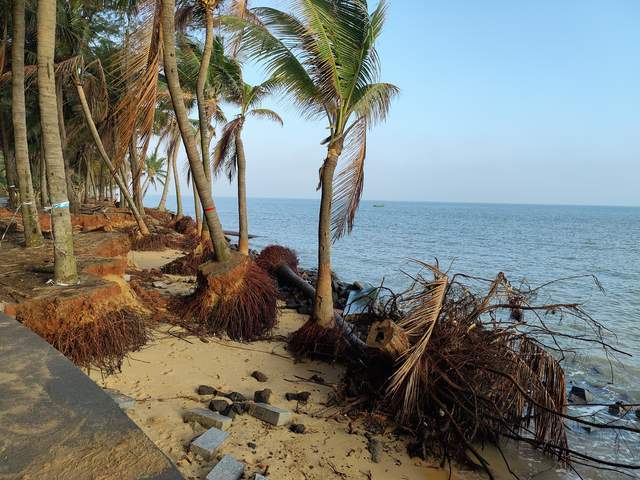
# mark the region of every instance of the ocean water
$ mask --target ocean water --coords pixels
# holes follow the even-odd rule
[[[611,330],[606,340],[630,356],[620,355],[611,362],[598,347],[584,348],[564,362],[570,383],[589,388],[600,402],[640,403],[640,208],[576,206],[548,206],[364,201],[361,205],[352,234],[336,243],[333,249],[333,270],[345,281],[381,282],[399,293],[411,284],[409,275],[418,271],[413,259],[440,262],[441,267],[481,277],[492,277],[503,271],[514,286],[524,282],[534,286],[556,279],[581,275],[596,275],[606,293],[601,292],[590,277],[553,284],[538,301],[544,302],[581,303],[594,318]],[[304,267],[315,267],[316,259],[318,200],[249,199],[249,231],[258,237],[250,243],[256,250],[273,243],[288,245],[296,250]],[[640,464],[640,442],[631,435],[610,435],[602,431],[587,432],[578,427],[569,425],[572,445],[581,450],[616,462],[634,461]],[[516,456],[525,478],[573,478],[573,476],[520,449]],[[216,202],[225,229],[237,230],[236,200],[232,198],[218,198]],[[571,413],[584,415],[597,414],[600,419],[615,420],[598,408],[572,409]],[[579,323],[567,321],[561,327],[569,333],[586,333]],[[615,473],[583,472],[584,478],[616,478]],[[193,201],[186,200],[185,210],[193,215]],[[640,429],[640,423],[632,418],[628,423]]]

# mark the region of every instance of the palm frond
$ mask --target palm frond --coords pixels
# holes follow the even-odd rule
[[[355,90],[352,101],[351,111],[359,117],[363,117],[367,119],[367,123],[371,126],[384,121],[390,109],[391,103],[395,97],[399,95],[400,91],[396,86],[388,83],[375,83],[359,87]]]
[[[345,140],[345,148],[342,156],[345,160],[345,166],[337,175],[334,180],[333,191],[331,227],[333,242],[351,232],[359,205],[364,185],[364,165],[366,157],[367,124],[365,119],[360,119],[350,131]]]
[[[212,168],[215,175],[218,175],[224,170],[227,177],[231,181],[235,175],[237,163],[236,139],[236,135],[239,129],[241,129],[244,121],[242,117],[238,117],[226,125],[223,129],[220,139],[216,145],[213,154]]]
[[[254,109],[247,112],[247,116],[252,116],[269,120],[273,121],[280,124],[282,126],[284,122],[280,116],[274,111],[269,109],[265,109],[261,108],[262,109]]]

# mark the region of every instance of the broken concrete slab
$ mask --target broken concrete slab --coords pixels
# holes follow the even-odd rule
[[[206,477],[206,480],[238,480],[243,476],[245,467],[244,463],[240,462],[231,456],[229,455],[224,455]]]
[[[116,390],[112,389],[105,389],[105,391],[118,405],[123,411],[127,411],[133,409],[136,404],[136,400]]]
[[[205,432],[194,440],[191,444],[190,448],[192,452],[199,455],[208,460],[212,458],[222,443],[226,440],[229,435],[229,433],[216,428],[211,428]]]
[[[232,425],[232,419],[217,412],[213,412],[207,409],[201,408],[195,408],[186,412],[183,416],[184,422],[194,422],[199,424],[206,428],[214,427],[222,430],[226,430]]]
[[[260,474],[256,473],[253,478],[253,480],[269,480],[268,478]]]
[[[249,413],[253,416],[259,419],[276,426],[281,426],[290,421],[292,417],[292,413],[291,411],[263,403],[255,403],[250,406]]]

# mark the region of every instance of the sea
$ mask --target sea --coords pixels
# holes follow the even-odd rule
[[[578,351],[563,361],[569,385],[586,388],[594,395],[594,403],[615,403],[640,404],[640,208],[629,207],[482,204],[381,201],[362,201],[352,233],[333,244],[333,270],[343,281],[382,284],[398,293],[407,290],[420,267],[415,261],[438,262],[442,269],[490,279],[502,271],[514,286],[527,285],[533,287],[561,278],[572,279],[549,285],[536,300],[541,303],[580,303],[591,316],[607,328],[606,341],[622,352],[611,357],[596,345],[567,344]],[[289,246],[297,251],[302,267],[314,268],[316,263],[318,200],[250,198],[248,202],[250,234],[257,236],[249,244],[256,250],[275,243]],[[587,429],[568,421],[570,444],[579,451],[617,463],[640,463],[640,434],[617,433],[595,428]],[[521,478],[552,479],[613,479],[629,477],[612,472],[578,468],[578,472],[564,469],[525,447],[506,444],[511,466]],[[571,407],[568,413],[599,421],[622,423],[640,429],[640,422],[632,412],[621,420],[609,414],[605,407]],[[225,230],[238,230],[237,207],[235,198],[216,198],[216,204]],[[565,320],[556,327],[569,334],[589,334],[581,322]],[[512,478],[497,452],[487,449],[499,478]],[[193,215],[193,201],[185,198],[185,213]],[[157,198],[150,197],[149,206],[157,206]],[[175,208],[175,199],[169,198],[168,207]]]

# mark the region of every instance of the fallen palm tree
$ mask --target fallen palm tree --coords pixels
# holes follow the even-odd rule
[[[491,444],[500,450],[504,439],[527,443],[569,468],[588,467],[609,470],[639,469],[638,465],[611,462],[571,448],[567,439],[567,421],[590,428],[611,429],[636,433],[640,430],[625,425],[598,423],[567,413],[567,387],[561,362],[567,353],[575,351],[575,342],[603,348],[607,354],[624,354],[605,342],[604,335],[609,332],[577,304],[536,304],[536,298],[544,286],[534,289],[514,288],[502,273],[492,280],[459,274],[450,276],[434,265],[417,262],[432,278],[416,275],[412,289],[401,295],[389,294],[384,302],[376,299],[359,321],[368,322],[367,348],[360,348],[354,328],[336,313],[336,328],[315,331],[313,322],[308,322],[289,339],[289,348],[295,353],[307,354],[315,349],[340,351],[339,359],[347,363],[349,370],[343,382],[343,404],[364,407],[395,419],[414,439],[410,447],[412,454],[424,457],[440,457],[444,463],[458,462],[484,470],[491,479],[494,473],[478,445]],[[287,263],[291,253],[282,248],[265,253],[270,273],[284,283],[309,291],[314,290]],[[559,325],[572,319],[592,333],[573,336]],[[362,324],[358,331],[367,331]]]

